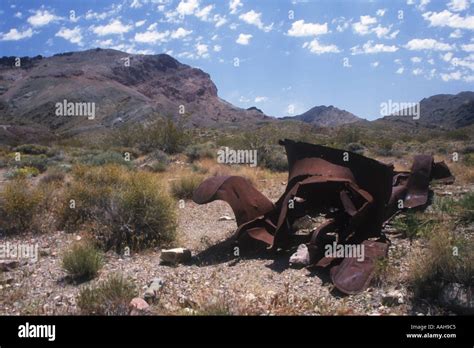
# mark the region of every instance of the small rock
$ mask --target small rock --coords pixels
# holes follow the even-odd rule
[[[12,276],[6,275],[1,278],[0,279],[0,284],[3,285],[9,285],[13,283],[14,279]]]
[[[154,278],[150,284],[149,285],[144,294],[144,298],[146,302],[151,303],[156,302],[159,298],[160,293],[163,286],[164,285],[164,281],[160,278]]]
[[[83,238],[80,236],[76,236],[75,239],[77,241],[79,241]]]
[[[140,298],[137,297],[132,299],[129,306],[131,311],[130,314],[133,315],[138,315],[143,314],[143,312],[148,310],[149,309],[149,305],[144,299]]]
[[[383,296],[381,301],[384,306],[389,306],[387,307],[396,306],[404,303],[404,299],[403,295],[400,291],[396,290],[393,290]]]
[[[250,302],[254,302],[257,298],[256,297],[253,293],[250,293],[246,295],[245,298],[246,300]]]
[[[7,272],[12,270],[18,267],[20,263],[18,262],[20,261],[11,260],[13,261],[0,261],[0,270],[4,272]]]
[[[191,258],[191,252],[189,249],[181,248],[176,248],[172,249],[162,249],[160,257],[162,262],[175,264],[176,263],[184,263],[190,260]]]
[[[305,266],[309,265],[310,261],[310,258],[308,249],[306,245],[301,243],[298,247],[297,251],[290,257],[289,261],[291,266]]]
[[[224,215],[220,217],[219,216],[218,221],[231,221],[235,219],[231,217],[226,215]]]
[[[444,286],[441,291],[439,296],[439,300],[442,305],[446,307],[459,314],[474,315],[474,287],[470,286],[465,286],[461,284],[457,283],[451,283]]]

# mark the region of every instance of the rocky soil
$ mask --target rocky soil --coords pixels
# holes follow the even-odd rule
[[[413,304],[407,284],[407,274],[414,255],[424,247],[421,240],[410,241],[398,235],[388,227],[386,231],[392,243],[389,252],[389,259],[384,276],[362,293],[354,296],[343,296],[335,291],[326,274],[303,269],[290,268],[288,262],[290,253],[272,254],[264,252],[257,255],[236,255],[234,247],[228,240],[235,228],[232,211],[223,201],[200,206],[186,200],[185,207],[179,210],[179,237],[175,245],[191,249],[193,257],[188,263],[174,266],[160,264],[160,250],[153,250],[128,256],[107,252],[105,264],[97,278],[87,283],[73,284],[66,280],[66,275],[61,266],[61,256],[68,246],[83,237],[80,233],[68,234],[62,231],[41,235],[10,236],[0,239],[1,243],[38,243],[40,255],[38,260],[9,265],[0,276],[0,315],[34,314],[77,314],[76,297],[81,287],[106,279],[112,273],[120,273],[132,279],[142,296],[152,280],[158,277],[164,284],[159,292],[157,301],[146,312],[153,314],[236,314],[272,315],[284,314],[328,315],[425,315],[440,314],[441,310],[429,304]],[[285,186],[276,182],[264,193],[273,200],[281,194]],[[436,188],[437,193],[458,195],[467,189],[459,186]]]

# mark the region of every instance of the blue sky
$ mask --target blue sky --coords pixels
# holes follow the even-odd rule
[[[0,55],[15,56],[51,55],[59,52],[83,50],[97,47],[117,49],[131,53],[146,54],[168,53],[180,61],[208,72],[218,88],[220,97],[240,107],[258,106],[267,114],[275,116],[299,114],[316,105],[333,105],[368,119],[380,118],[380,104],[391,100],[395,102],[415,102],[434,94],[474,90],[474,0],[340,1],[292,0],[182,0],[50,1],[22,1],[2,0],[0,6]]]

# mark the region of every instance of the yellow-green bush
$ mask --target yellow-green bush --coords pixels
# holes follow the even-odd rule
[[[191,199],[195,190],[200,184],[203,180],[202,176],[194,174],[191,174],[180,178],[172,182],[171,188],[171,192],[173,196],[177,199]]]
[[[59,216],[60,226],[70,231],[86,225],[96,240],[102,248],[121,250],[126,246],[133,250],[137,250],[169,243],[175,239],[176,221],[175,204],[155,175],[147,172],[128,170],[123,167],[115,165],[108,165],[103,167],[90,167],[80,166],[73,170],[74,181],[66,188]]]
[[[89,242],[75,243],[70,249],[65,252],[62,259],[62,266],[63,268],[73,280],[79,281],[90,280],[96,276],[102,266],[103,262],[102,254],[95,247],[92,243]]]
[[[40,204],[43,199],[43,195],[41,191],[32,187],[24,178],[18,178],[7,183],[4,188],[0,193],[0,215],[2,218],[0,221],[0,226],[8,232],[22,232],[32,228],[31,224]]]

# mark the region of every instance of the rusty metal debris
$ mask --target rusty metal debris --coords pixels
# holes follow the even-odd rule
[[[300,245],[292,260],[302,260],[303,266],[328,268],[335,287],[346,294],[352,294],[365,290],[373,275],[377,259],[387,257],[389,242],[382,232],[383,224],[401,210],[423,207],[428,204],[430,180],[438,179],[447,184],[454,182],[454,178],[444,162],[435,163],[432,156],[420,155],[415,158],[410,172],[395,172],[394,167],[352,152],[287,139],[279,142],[285,147],[289,166],[289,177],[285,192],[274,204],[254,187],[247,179],[237,176],[217,176],[206,179],[194,192],[193,199],[199,205],[223,199],[230,205],[235,215],[238,227],[235,236],[239,243],[246,244],[250,242],[263,243],[269,250],[288,249]],[[364,259],[335,255],[327,255],[326,250],[331,245],[362,246],[364,251]],[[324,221],[308,233],[297,233],[294,227],[299,218],[307,216],[324,216]]]

